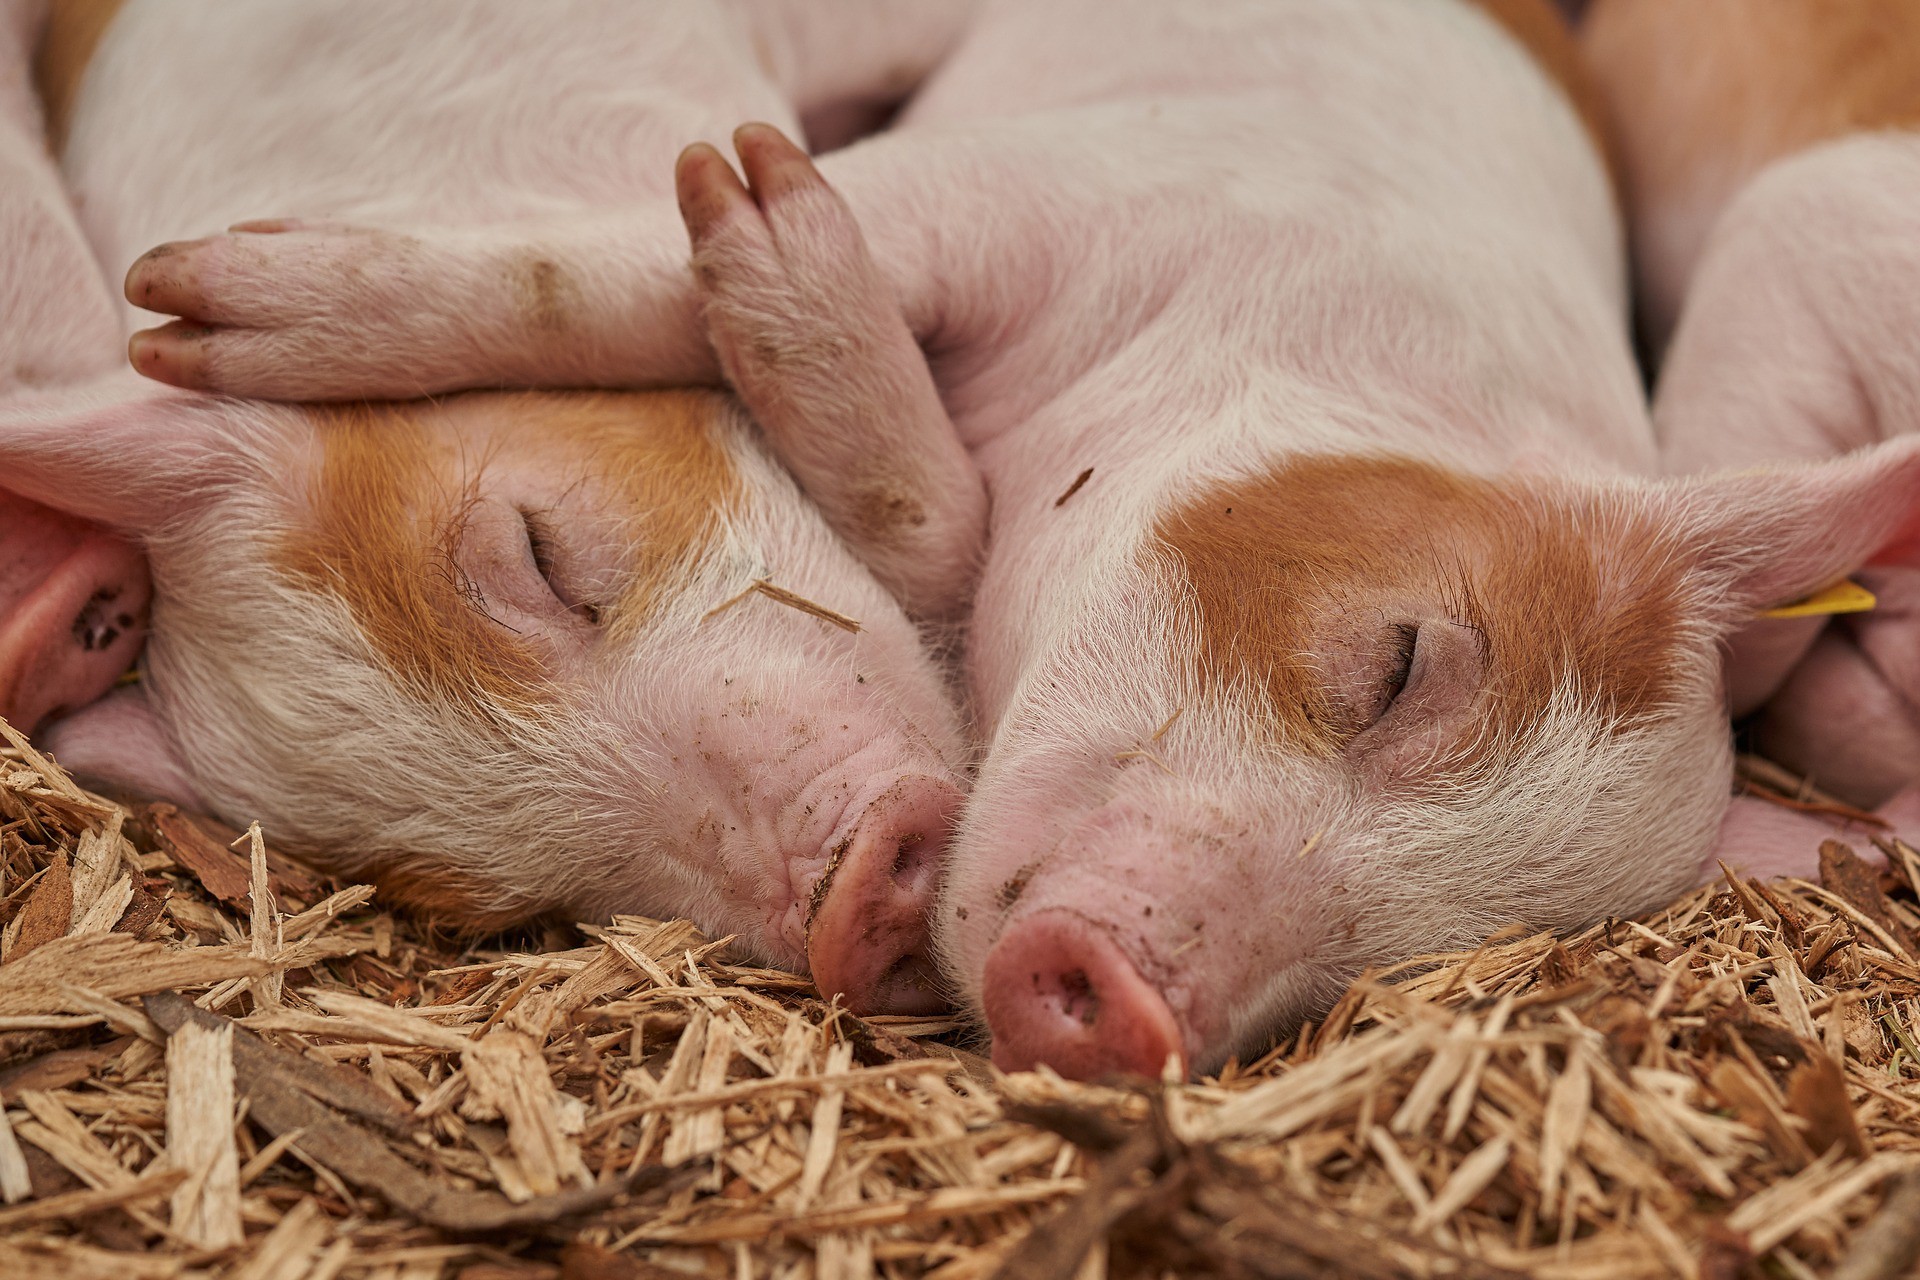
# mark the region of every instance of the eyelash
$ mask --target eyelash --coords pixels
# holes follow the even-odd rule
[[[528,543],[536,569],[542,578],[552,587],[555,568],[551,545],[551,535],[544,521],[535,514],[522,510],[521,515]]]
[[[1397,660],[1393,674],[1388,677],[1389,703],[1403,691],[1410,677],[1418,636],[1418,626],[1413,624],[1396,624],[1393,629],[1397,636],[1395,651]]]
[[[553,539],[549,526],[537,513],[520,510],[529,548],[536,570],[555,596],[572,612],[591,625],[598,625],[601,620],[601,612],[598,606],[590,603],[567,604],[567,598],[553,578],[557,570],[553,552]]]

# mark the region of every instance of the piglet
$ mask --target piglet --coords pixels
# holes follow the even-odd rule
[[[947,683],[914,622],[773,460],[737,399],[714,388],[624,393],[480,393],[409,402],[274,405],[168,390],[125,371],[0,406],[0,474],[24,498],[122,532],[151,556],[155,601],[140,683],[50,725],[45,739],[70,768],[265,827],[276,841],[461,926],[500,926],[537,915],[686,914],[751,957],[805,971],[859,1012],[927,1011],[943,1002],[927,953],[927,919],[962,785],[965,744]],[[65,122],[63,160],[96,249],[118,274],[154,239],[233,221],[273,200],[317,216],[379,213],[435,223],[666,197],[676,148],[747,110],[798,119],[772,73],[839,92],[787,27],[789,6],[764,3],[760,35],[710,4],[321,4],[255,7],[131,0],[46,89]],[[595,279],[534,255],[504,266],[523,320],[568,335]],[[926,31],[900,21],[845,45],[895,69],[939,44],[948,19],[929,10]],[[955,590],[967,563],[894,560],[926,603]],[[190,253],[147,257],[150,301],[192,282]],[[32,615],[36,644],[68,625],[71,610]],[[132,656],[124,649],[101,669],[110,682]],[[912,547],[911,512],[892,548]]]
[[[0,8],[0,246],[0,401],[27,388],[60,386],[112,368],[119,361],[121,345],[111,292],[77,226],[47,147],[42,112],[27,73],[43,20],[41,4],[12,0]],[[0,487],[0,716],[23,732],[97,699],[135,662],[146,625],[150,589],[144,557],[133,545],[106,529]]]
[[[1655,906],[1702,877],[1731,787],[1719,644],[1757,611],[1803,596],[1919,526],[1920,449],[1902,441],[1826,466],[1663,482],[1628,340],[1620,225],[1566,35],[1546,3],[1369,0],[1184,3],[989,4],[891,131],[813,163],[771,127],[737,132],[738,173],[706,147],[684,154],[677,175],[694,254],[660,239],[658,207],[634,209],[618,254],[562,221],[490,228],[478,254],[450,235],[425,250],[435,270],[401,272],[391,232],[337,226],[218,237],[181,248],[195,282],[170,308],[216,323],[155,338],[205,383],[267,390],[276,375],[259,351],[297,351],[341,395],[375,372],[320,285],[351,266],[388,317],[469,307],[495,314],[498,292],[477,265],[516,250],[604,268],[640,302],[594,316],[599,377],[616,383],[708,375],[682,329],[703,308],[721,364],[777,442],[803,432],[859,469],[899,447],[946,458],[956,437],[994,500],[965,665],[989,749],[953,849],[934,933],[950,982],[993,1033],[995,1062],[1083,1075],[1214,1068],[1329,1001],[1362,967],[1475,940],[1513,920],[1558,929]],[[491,367],[419,327],[419,353],[439,379],[484,381]],[[536,382],[578,367],[558,352],[515,371]]]
[[[1665,465],[1676,472],[1834,457],[1867,450],[1920,429],[1920,135],[1920,8],[1901,0],[1863,0],[1845,5],[1789,0],[1757,6],[1726,0],[1673,5],[1654,0],[1598,0],[1587,19],[1582,49],[1604,87],[1626,167],[1639,283],[1649,338],[1663,354],[1655,411]],[[1920,824],[1920,539],[1887,538],[1858,578],[1879,600],[1872,612],[1761,622],[1737,635],[1729,677],[1735,715],[1754,713],[1755,745],[1833,793],[1912,832]]]

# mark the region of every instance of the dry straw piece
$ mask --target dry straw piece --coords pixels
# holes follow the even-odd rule
[[[468,946],[385,909],[365,886],[333,886],[260,841],[164,805],[123,807],[87,793],[0,725],[0,972],[0,1276],[276,1280],[653,1280],[660,1277],[1566,1277],[1885,1277],[1906,1274],[1920,1246],[1920,921],[1914,851],[1888,841],[1890,873],[1829,845],[1819,883],[1722,881],[1640,921],[1613,921],[1569,939],[1509,932],[1467,953],[1427,957],[1357,983],[1327,1016],[1254,1062],[1199,1083],[1070,1084],[1044,1072],[1002,1077],[966,1049],[966,1030],[944,1019],[854,1019],[790,975],[738,965],[686,922],[637,919]]]

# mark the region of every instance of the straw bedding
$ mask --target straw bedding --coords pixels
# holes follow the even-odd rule
[[[1569,939],[1514,934],[1361,981],[1328,1016],[1255,1062],[1199,1084],[1077,1085],[1046,1074],[996,1077],[950,1022],[851,1018],[789,975],[739,966],[686,923],[620,918],[609,927],[467,944],[385,910],[366,887],[332,885],[248,835],[163,806],[123,808],[83,791],[8,730],[0,790],[0,1276],[619,1280],[662,1277],[1537,1276],[1902,1276],[1920,1245],[1919,857],[1891,843],[1890,874],[1829,845],[1820,883],[1726,880],[1642,920],[1612,922]]]

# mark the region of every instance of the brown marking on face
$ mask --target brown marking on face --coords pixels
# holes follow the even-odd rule
[[[1578,114],[1592,142],[1617,184],[1619,173],[1601,92],[1581,61],[1577,47],[1563,19],[1549,0],[1468,0],[1495,21],[1528,51],[1539,66],[1557,83]]]
[[[1594,70],[1622,156],[1624,184],[1633,200],[1662,200],[1712,180],[1716,202],[1729,199],[1750,175],[1775,159],[1851,132],[1920,126],[1920,6],[1909,0],[1683,0],[1595,0],[1582,28],[1581,53]]]
[[[1196,683],[1217,695],[1248,683],[1263,694],[1279,741],[1331,756],[1365,726],[1349,724],[1316,656],[1332,637],[1367,645],[1407,600],[1439,606],[1484,637],[1487,680],[1476,699],[1468,756],[1514,737],[1539,718],[1558,687],[1575,681],[1586,703],[1626,723],[1652,714],[1674,693],[1677,631],[1684,609],[1682,560],[1654,524],[1605,519],[1594,507],[1547,499],[1517,482],[1473,478],[1409,459],[1311,457],[1286,462],[1254,480],[1217,481],[1159,521],[1155,532],[1184,578],[1199,640],[1192,662]]]
[[[477,610],[455,566],[454,547],[469,491],[450,474],[450,463],[423,421],[426,410],[408,403],[313,408],[322,458],[310,486],[307,518],[279,549],[279,566],[295,581],[343,600],[386,669],[423,696],[467,706],[532,704],[540,677],[540,662],[534,649]]]
[[[577,307],[579,290],[571,275],[557,263],[535,253],[523,251],[512,260],[510,268],[517,311],[526,327],[539,332],[550,333],[563,331],[570,326],[572,314]]]
[[[526,417],[543,433],[573,446],[584,465],[586,478],[622,499],[630,545],[629,578],[607,621],[617,632],[645,625],[719,533],[723,516],[743,502],[744,488],[722,441],[721,425],[730,419],[745,422],[745,413],[730,396],[709,390],[665,390],[626,394],[524,396]]]
[[[321,458],[309,488],[307,517],[279,548],[278,564],[292,580],[342,599],[386,668],[423,697],[478,711],[490,706],[525,710],[538,705],[545,675],[539,650],[485,614],[456,565],[464,511],[475,498],[480,473],[521,442],[497,443],[484,451],[437,428],[436,415],[479,410],[510,422],[539,452],[576,461],[583,480],[596,486],[624,522],[630,543],[626,582],[606,613],[611,631],[630,633],[643,625],[713,538],[724,511],[738,499],[739,482],[715,430],[722,414],[740,411],[718,392],[674,391],[630,394],[507,394],[454,397],[438,403],[313,407]]]
[[[53,0],[39,46],[35,52],[33,72],[36,89],[45,110],[48,142],[57,155],[65,145],[74,103],[85,72],[102,37],[122,7],[124,0]]]

